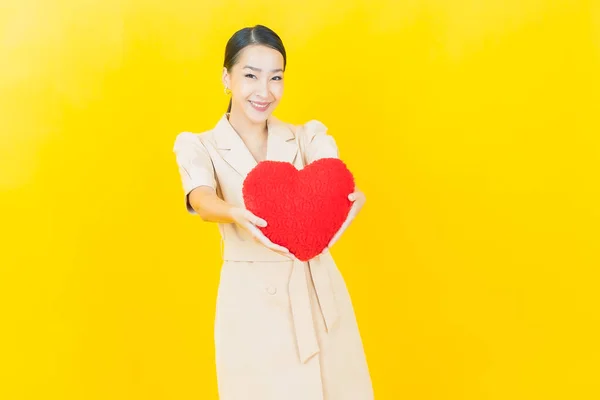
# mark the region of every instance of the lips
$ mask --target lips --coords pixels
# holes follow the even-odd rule
[[[253,108],[260,112],[263,112],[267,110],[271,103],[267,103],[250,101],[249,102]]]

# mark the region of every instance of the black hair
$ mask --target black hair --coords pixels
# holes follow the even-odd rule
[[[281,39],[274,31],[267,27],[262,25],[254,25],[256,26],[243,28],[234,33],[232,37],[228,40],[225,51],[224,66],[229,72],[237,62],[241,52],[246,47],[252,45],[263,45],[276,50],[283,56],[284,66],[284,72],[286,65],[286,51]],[[229,106],[227,112],[231,111],[232,102],[230,98]]]

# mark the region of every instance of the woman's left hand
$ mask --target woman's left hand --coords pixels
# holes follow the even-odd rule
[[[330,251],[329,250],[341,236],[362,208],[366,201],[365,194],[356,188],[353,193],[349,194],[348,199],[353,202],[352,206],[348,215],[345,221],[329,243],[327,247],[324,252]]]

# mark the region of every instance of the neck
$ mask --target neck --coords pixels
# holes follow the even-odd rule
[[[264,122],[256,124],[246,118],[243,113],[239,113],[232,110],[228,116],[228,119],[231,125],[238,134],[243,138],[258,138],[266,134],[267,130],[267,124]]]

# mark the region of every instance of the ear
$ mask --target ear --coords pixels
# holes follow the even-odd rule
[[[230,77],[228,72],[226,68],[224,67],[223,66],[222,75],[222,82],[224,86],[224,87],[231,88],[230,81]]]

